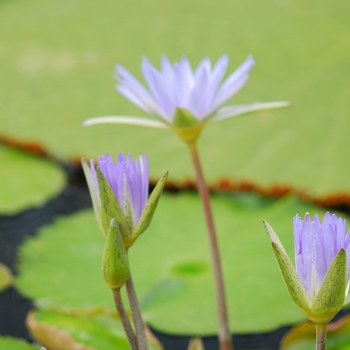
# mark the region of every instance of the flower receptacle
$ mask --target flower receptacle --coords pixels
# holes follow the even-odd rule
[[[176,108],[176,109],[171,127],[173,132],[177,134],[184,142],[188,143],[192,143],[196,141],[205,125],[203,122],[198,120],[190,111],[184,108]]]

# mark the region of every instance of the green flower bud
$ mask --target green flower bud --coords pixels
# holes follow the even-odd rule
[[[117,289],[123,286],[129,277],[129,264],[127,255],[121,234],[115,219],[112,219],[109,228],[104,250],[102,261],[102,271],[103,277],[107,285],[112,289]]]

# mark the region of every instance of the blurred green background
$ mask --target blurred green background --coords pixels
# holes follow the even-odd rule
[[[233,71],[250,53],[257,60],[245,87],[232,99],[231,103],[246,103],[254,101],[289,100],[295,105],[287,110],[264,112],[211,125],[205,130],[200,142],[207,177],[212,183],[225,176],[235,180],[250,180],[262,185],[285,184],[319,197],[350,192],[350,186],[347,156],[350,107],[350,40],[349,1],[279,0],[216,1],[200,0],[101,1],[91,0],[14,0],[0,1],[0,117],[1,133],[32,141],[38,141],[63,160],[81,156],[96,157],[108,151],[113,154],[131,151],[134,156],[141,152],[149,153],[152,178],[160,176],[165,170],[170,170],[170,180],[181,180],[193,176],[188,156],[176,136],[163,131],[136,127],[109,125],[81,128],[82,121],[90,117],[115,114],[145,115],[114,90],[113,68],[118,61],[141,79],[140,64],[142,55],[146,55],[157,67],[162,53],[175,62],[183,55],[188,55],[194,67],[205,55],[216,61],[224,52],[230,55],[229,72]]]

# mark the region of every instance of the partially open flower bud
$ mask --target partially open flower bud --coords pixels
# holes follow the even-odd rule
[[[144,232],[150,223],[167,178],[167,173],[160,179],[149,198],[148,197],[149,177],[147,155],[140,155],[135,163],[132,159],[129,153],[126,158],[120,153],[115,164],[108,153],[103,157],[99,157],[98,162],[98,166],[96,169],[92,159],[89,166],[84,159],[82,160],[83,168],[88,184],[97,220],[102,233],[107,236],[111,219],[115,219],[123,239],[126,250],[130,247],[143,231]]]
[[[349,285],[349,260],[347,256],[350,252],[350,236],[346,232],[346,222],[335,215],[327,213],[322,223],[316,214],[312,220],[308,213],[303,221],[298,215],[294,217],[294,234],[296,267],[294,267],[276,234],[268,223],[264,222],[267,231],[278,263],[287,288],[294,302],[304,311],[311,321],[317,324],[326,324],[331,320],[347,301],[347,296]]]

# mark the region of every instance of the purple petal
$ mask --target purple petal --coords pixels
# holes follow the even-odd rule
[[[172,100],[172,96],[170,96],[167,87],[168,87],[166,82],[164,82],[162,75],[156,70],[145,57],[141,66],[144,76],[151,91],[155,98],[160,109],[164,112],[167,117],[167,121],[171,121],[174,113],[175,107],[174,101]]]
[[[134,163],[129,153],[126,158],[120,152],[115,164],[107,152],[104,157],[99,157],[99,166],[101,170],[112,189],[121,208],[124,213],[127,213],[127,201],[129,201],[131,208],[133,224],[136,226],[141,216],[147,202],[148,197],[149,175],[147,155],[141,156]]]
[[[192,111],[194,115],[197,119],[201,120],[204,114],[205,114],[204,105],[207,98],[208,84],[209,86],[210,79],[209,75],[210,73],[209,68],[210,70],[210,63],[207,62],[207,64],[202,64],[200,68],[201,69],[197,69],[195,77],[195,85],[192,91],[191,96],[190,110]]]
[[[244,85],[248,78],[248,74],[254,63],[252,56],[249,56],[245,62],[220,85],[227,68],[228,62],[228,56],[224,55],[220,57],[212,69],[210,60],[207,56],[200,62],[194,73],[193,72],[188,58],[184,57],[177,63],[172,64],[164,54],[161,58],[161,67],[159,71],[154,67],[146,57],[144,57],[141,66],[143,74],[148,86],[148,90],[132,75],[123,67],[119,65],[116,66],[117,91],[147,113],[154,115],[163,119],[170,123],[172,122],[176,108],[187,108],[199,121],[212,116],[214,112]]]
[[[340,218],[333,214],[326,213],[322,223],[316,214],[312,220],[309,214],[305,214],[305,220],[302,220],[298,215],[294,217],[293,221],[294,235],[294,242],[296,266],[296,270],[308,294],[312,301],[320,288],[330,266],[335,257],[341,249],[345,248],[348,255],[350,251],[350,239],[346,232],[346,222]],[[350,278],[350,266],[349,259],[347,259],[347,278]]]
[[[122,95],[130,101],[146,112],[150,114],[152,114],[153,110],[143,103],[139,96],[134,93],[130,88],[125,85],[117,84],[116,86],[116,90]]]
[[[221,86],[218,91],[215,98],[214,107],[217,108],[224,103],[236,93],[245,83],[248,79],[248,74],[251,69],[255,63],[255,62],[252,56],[248,56],[245,62],[228,77]]]
[[[203,109],[205,112],[204,118],[209,116],[213,113],[216,108],[214,106],[214,98],[216,94],[218,87],[221,82],[224,75],[226,71],[228,63],[228,55],[223,55],[217,62],[214,67],[211,75],[209,85],[208,83],[206,102],[205,100]]]
[[[128,86],[129,90],[135,95],[138,96],[142,96],[146,99],[149,100],[153,100],[152,96],[146,88],[127,70],[121,65],[116,65],[115,70],[117,74],[116,73],[116,78],[119,84]]]
[[[180,63],[174,63],[174,84],[173,89],[175,97],[175,102],[178,107],[187,108],[189,107],[189,101],[190,97],[194,84],[194,79],[192,71],[189,60],[185,57],[182,57]]]
[[[163,55],[161,57],[161,71],[164,78],[172,83],[174,74],[174,71],[172,66],[167,56]]]

